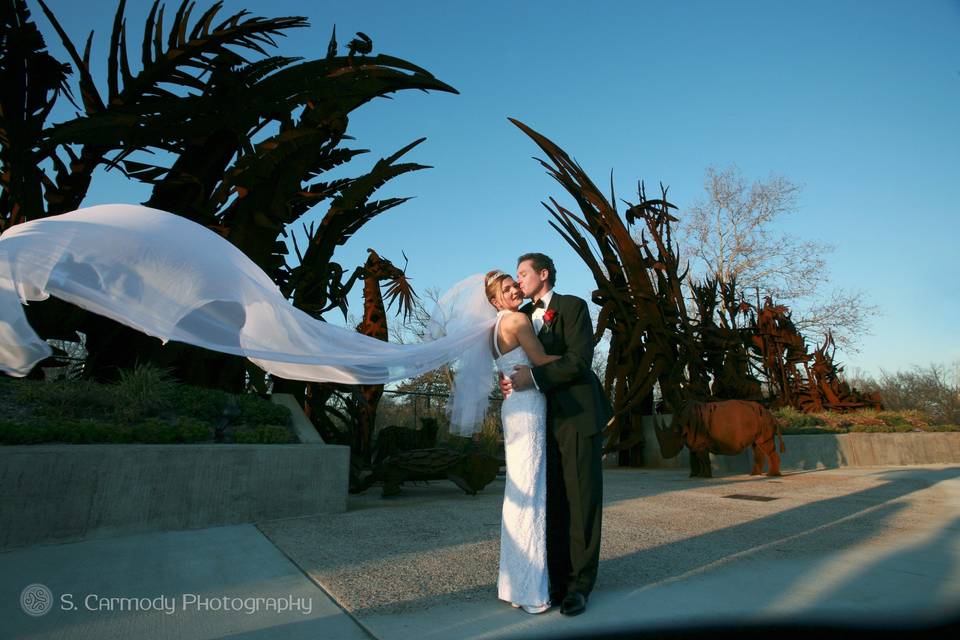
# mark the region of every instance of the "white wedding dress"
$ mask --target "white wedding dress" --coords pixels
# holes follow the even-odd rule
[[[506,484],[502,512],[500,561],[498,583],[498,597],[502,600],[536,610],[549,602],[548,574],[546,560],[546,466],[545,451],[546,403],[545,396],[536,389],[514,391],[504,400],[501,411],[506,453]],[[507,376],[512,374],[516,365],[532,365],[522,348],[518,347],[504,354],[500,353],[497,337],[500,323],[505,312],[500,311],[493,332],[493,346],[497,356],[496,367]]]

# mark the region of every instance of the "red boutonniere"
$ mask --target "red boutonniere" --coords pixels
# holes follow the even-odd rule
[[[556,318],[557,314],[554,309],[548,309],[544,314],[543,319],[544,325],[548,326],[552,326]]]

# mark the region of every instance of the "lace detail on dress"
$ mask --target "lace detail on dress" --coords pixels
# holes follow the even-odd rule
[[[544,395],[535,389],[514,391],[503,401],[501,413],[504,434],[507,472],[502,515],[500,563],[498,582],[498,598],[521,605],[540,605],[549,602],[548,577],[546,558],[546,478],[545,433],[546,403]],[[518,347],[496,358],[497,369],[507,375],[513,374],[514,366],[531,364],[522,348]],[[500,353],[497,341],[500,321],[505,313],[500,311],[493,333],[495,353]]]

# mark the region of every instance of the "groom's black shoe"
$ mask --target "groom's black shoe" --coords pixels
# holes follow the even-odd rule
[[[561,614],[569,616],[575,616],[584,612],[586,607],[586,597],[582,594],[575,592],[570,592],[563,600],[561,606]]]

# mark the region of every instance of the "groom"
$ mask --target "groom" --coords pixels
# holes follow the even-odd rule
[[[601,526],[603,428],[611,412],[600,382],[591,369],[593,354],[593,329],[586,302],[578,297],[555,293],[556,268],[549,256],[529,252],[518,259],[517,281],[525,297],[533,301],[519,309],[531,317],[536,332],[548,355],[559,355],[561,359],[533,368],[519,366],[511,378],[501,380],[501,388],[506,396],[512,389],[523,390],[536,386],[547,398],[547,558],[551,599],[554,603],[561,602],[561,613],[570,616],[581,614],[598,575]]]

